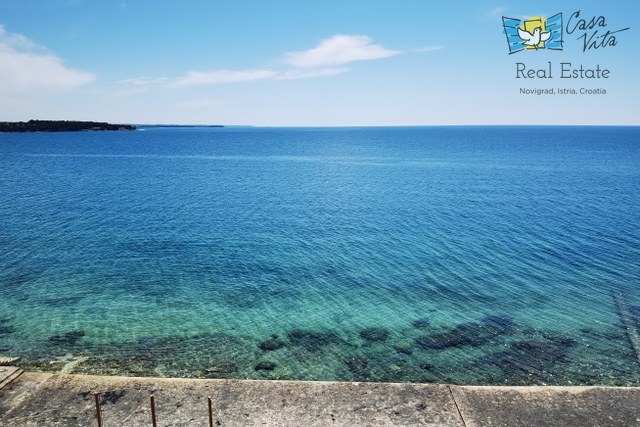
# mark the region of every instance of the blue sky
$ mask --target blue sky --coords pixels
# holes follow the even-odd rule
[[[640,62],[640,44],[634,42],[640,11],[639,2],[568,1],[564,2],[402,1],[238,1],[231,2],[196,0],[169,1],[115,0],[2,0],[0,19],[0,120],[73,119],[136,123],[195,123],[280,126],[484,124],[640,124],[640,87],[637,78]],[[564,51],[525,51],[510,55],[502,28],[502,16],[523,19],[536,16],[548,17],[562,11],[565,20],[578,9],[584,18],[604,16],[606,24],[597,34],[631,27],[616,35],[617,45],[583,51],[580,31],[565,35]],[[609,79],[559,79],[560,62],[571,62],[573,67],[610,69]],[[521,95],[520,89],[574,88],[605,89],[605,95]],[[547,68],[550,60],[554,69],[554,79],[516,79],[517,62],[534,69]]]

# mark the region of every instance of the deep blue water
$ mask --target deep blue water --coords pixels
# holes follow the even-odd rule
[[[634,127],[519,127],[305,128],[155,128],[137,132],[103,132],[0,134],[0,355],[20,356],[28,369],[53,370],[84,356],[73,372],[138,375],[376,381],[449,382],[472,384],[599,384],[640,385],[640,365],[625,333],[613,295],[626,302],[634,328],[640,309],[640,128]],[[261,360],[276,363],[274,370],[254,370]]]

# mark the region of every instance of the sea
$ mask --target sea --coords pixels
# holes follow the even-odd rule
[[[24,370],[134,376],[438,383],[485,385],[640,385],[640,362],[637,350],[640,310],[640,126],[432,126],[428,127],[330,127],[316,128],[240,127],[148,127],[137,131],[0,134],[0,357],[18,357]]]

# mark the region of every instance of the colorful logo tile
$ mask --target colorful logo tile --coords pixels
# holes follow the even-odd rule
[[[562,12],[547,18],[537,17],[522,20],[502,16],[504,32],[507,38],[509,49],[509,54],[511,54],[525,50],[537,50],[542,49],[563,50],[563,31]]]

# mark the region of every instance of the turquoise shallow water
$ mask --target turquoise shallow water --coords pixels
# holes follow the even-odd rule
[[[611,295],[621,294],[629,306],[633,323],[640,312],[637,286],[640,275],[640,129],[632,127],[427,127],[421,128],[269,128],[150,129],[143,132],[0,134],[0,354],[21,356],[26,367],[51,371],[78,357],[86,357],[75,372],[166,376],[378,381],[447,382],[470,384],[639,384],[640,368]]]

